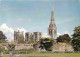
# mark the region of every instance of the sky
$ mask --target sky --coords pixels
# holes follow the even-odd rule
[[[51,16],[52,5],[53,3],[54,17],[57,28],[58,31],[57,31],[59,35],[62,34],[67,33],[71,35],[73,34],[73,31],[75,27],[80,25],[80,0],[0,0],[0,30],[3,31],[9,41],[12,41],[14,37],[13,38],[14,30],[18,30],[26,32],[33,32],[37,31],[38,32],[42,32],[43,34],[47,34],[48,28],[50,22]]]

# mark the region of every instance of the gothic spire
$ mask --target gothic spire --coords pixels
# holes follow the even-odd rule
[[[54,19],[54,14],[53,9],[53,5],[52,3],[52,8],[51,15],[51,19],[48,29],[48,36],[49,34],[52,38],[56,37],[57,33],[57,29]]]
[[[53,3],[52,5],[52,12],[53,10]]]
[[[51,16],[51,21],[54,21],[54,14],[53,9],[53,5],[52,3],[52,7]]]

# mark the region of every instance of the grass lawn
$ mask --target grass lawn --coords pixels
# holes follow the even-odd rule
[[[21,56],[43,56],[56,57],[80,57],[80,53],[30,53],[28,54],[21,54]],[[4,54],[4,56],[2,57],[9,57],[9,54]]]

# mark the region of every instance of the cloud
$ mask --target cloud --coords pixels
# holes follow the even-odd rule
[[[23,28],[18,28],[14,31],[18,30],[16,31],[20,30],[18,31],[22,32],[22,30],[25,38],[25,32],[26,34],[27,30]]]
[[[50,37],[47,33],[43,33],[42,35],[43,39],[44,37],[48,38],[46,37],[50,38]]]
[[[42,36],[43,37],[50,37],[47,33],[43,33]],[[58,37],[63,34],[57,33],[57,37]]]
[[[57,37],[59,37],[61,35],[67,34],[71,37],[72,37],[68,31],[65,31],[61,33],[57,33]]]
[[[4,23],[4,25],[3,23],[0,27],[0,30],[3,31],[3,32],[6,36],[9,41],[12,41],[13,40],[13,36],[14,30],[13,29],[9,27]]]
[[[57,37],[58,37],[63,34],[60,33],[57,33]]]
[[[19,32],[23,31],[26,32],[27,30],[23,28],[17,28],[17,30],[21,31]]]
[[[8,41],[13,41],[14,39],[14,29],[10,27],[9,27],[4,23],[0,26],[0,30],[3,31],[3,32],[6,36]],[[28,31],[23,28],[17,28],[16,30],[24,31],[25,34],[26,31]]]

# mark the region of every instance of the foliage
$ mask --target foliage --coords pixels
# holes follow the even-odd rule
[[[0,43],[5,42],[6,42],[6,36],[2,33],[4,32],[0,31]]]
[[[74,32],[73,36],[72,34],[73,38],[80,36],[80,26],[76,27],[75,26]]]
[[[45,39],[40,39],[40,48],[43,49],[48,50],[46,51],[51,51],[53,49],[53,45],[54,41],[52,38],[43,38]]]
[[[4,46],[0,44],[0,52],[2,52],[6,49],[3,47]]]
[[[13,44],[8,44],[8,51],[12,51],[15,50],[15,45]]]
[[[24,39],[24,35],[22,34],[19,35],[18,43],[24,43],[25,42]]]
[[[74,48],[75,51],[80,51],[80,36],[77,37],[72,40],[72,44]]]
[[[75,26],[74,33],[72,36],[73,36],[72,45],[75,51],[80,51],[80,26],[76,27]]]
[[[58,42],[58,44],[65,45],[70,45],[68,43]]]
[[[57,39],[57,42],[69,43],[71,42],[71,39],[69,35],[67,34],[63,34],[65,35],[61,35],[58,37],[57,37],[56,41]]]

